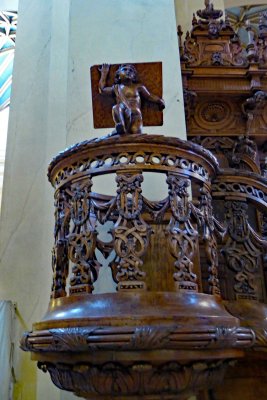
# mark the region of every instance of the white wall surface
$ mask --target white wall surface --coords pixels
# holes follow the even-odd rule
[[[19,0],[0,0],[0,10],[3,11],[16,11],[18,10],[18,6]]]

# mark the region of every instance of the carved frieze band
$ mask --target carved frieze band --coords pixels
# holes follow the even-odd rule
[[[258,201],[262,203],[262,205],[266,207],[265,203],[267,202],[267,188],[265,185],[261,185],[259,181],[252,181],[248,183],[244,183],[240,182],[242,178],[239,175],[239,182],[237,182],[235,178],[230,182],[228,181],[232,178],[227,176],[227,178],[223,177],[219,181],[215,181],[212,187],[212,194],[214,198],[219,197],[225,195],[233,194],[237,195],[239,194],[245,198],[250,198],[254,200]]]
[[[171,362],[158,365],[148,362],[131,363],[126,366],[115,362],[110,362],[103,364],[94,365],[86,363],[73,365],[39,362],[38,366],[42,371],[50,373],[52,381],[60,389],[72,391],[79,396],[95,399],[108,399],[114,396],[121,400],[126,397],[141,395],[145,399],[162,399],[162,393],[164,393],[164,399],[181,399],[181,392],[190,393],[205,387],[206,388],[221,383],[228,365],[229,361],[195,362],[190,364],[182,365],[176,362]]]
[[[249,347],[253,345],[255,340],[255,335],[251,329],[243,327],[213,327],[215,326],[185,328],[175,325],[149,325],[151,326],[128,327],[86,327],[64,328],[53,329],[42,331],[37,331],[26,333],[21,341],[21,349],[34,352],[76,352],[100,350],[130,350],[153,349],[219,349],[227,347],[234,347],[238,348]]]
[[[169,154],[160,152],[154,153],[150,151],[140,151],[134,152],[124,151],[123,153],[100,156],[95,158],[83,160],[81,162],[69,165],[68,167],[58,172],[55,178],[56,185],[61,184],[75,174],[83,175],[88,174],[94,175],[109,170],[110,172],[119,170],[121,167],[126,168],[136,169],[136,172],[148,169],[153,169],[165,171],[177,171],[178,168],[182,171],[186,171],[202,181],[210,178],[207,170],[200,164],[189,159],[186,159],[173,154]]]

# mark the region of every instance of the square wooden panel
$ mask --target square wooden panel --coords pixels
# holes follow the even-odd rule
[[[114,122],[112,116],[112,106],[117,103],[115,97],[102,95],[99,93],[98,84],[100,77],[100,73],[98,69],[102,65],[95,65],[90,68],[91,74],[92,99],[93,111],[94,128],[110,128],[114,127]],[[137,71],[138,77],[138,82],[140,82],[146,86],[150,93],[154,94],[162,98],[162,62],[151,62],[149,63],[139,63],[133,64]],[[163,126],[163,113],[159,109],[158,105],[150,102],[142,98],[142,105],[141,109],[143,118],[143,126]],[[115,73],[121,64],[110,65],[110,69],[107,81],[107,86],[112,86],[114,83]]]

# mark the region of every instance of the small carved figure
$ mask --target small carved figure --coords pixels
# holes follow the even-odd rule
[[[215,10],[214,7],[213,3],[210,2],[210,0],[204,0],[205,8],[204,10],[198,10],[197,13],[198,16],[203,19],[208,20],[212,19],[215,20],[221,17],[223,14],[222,10]]]
[[[220,52],[214,52],[213,54],[212,52],[211,59],[211,65],[223,65],[222,53]]]
[[[208,29],[209,36],[212,38],[217,38],[219,35],[219,27],[217,23],[212,20],[209,24]]]
[[[248,116],[250,112],[260,109],[265,106],[267,98],[267,93],[263,91],[257,91],[253,96],[247,99],[246,100],[242,105],[242,110],[244,114]]]
[[[257,151],[257,147],[256,143],[247,136],[239,136],[233,148],[231,159],[231,164],[236,165],[234,164],[239,164],[242,159],[243,156],[245,155],[249,156],[252,160],[256,161]]]
[[[110,87],[106,87],[107,77],[109,73],[110,65],[108,64],[103,64],[99,70],[101,73],[101,77],[99,83],[99,91],[101,94],[114,96],[116,99],[116,105],[113,105],[112,112],[113,119],[115,123],[116,133],[120,134],[129,133],[133,134],[142,133],[143,123],[141,109],[141,97],[159,105],[159,109],[162,110],[166,107],[163,99],[149,92],[147,88],[141,83],[137,82],[137,72],[134,66],[130,64],[124,64],[119,67],[116,73],[114,85]]]
[[[247,120],[247,129],[246,127],[247,134],[249,134],[251,130],[252,123],[255,118],[258,114],[264,108],[267,103],[267,93],[263,91],[257,91],[253,96],[246,99],[242,106],[241,105],[243,114],[246,116]]]

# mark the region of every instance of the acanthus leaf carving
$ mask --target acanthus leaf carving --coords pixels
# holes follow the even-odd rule
[[[223,378],[229,361],[211,362],[197,362],[183,365],[176,362],[171,362],[158,365],[151,363],[132,363],[127,366],[121,364],[117,362],[110,362],[103,364],[94,365],[89,363],[69,365],[69,364],[55,364],[48,362],[39,362],[38,367],[44,372],[48,371],[54,384],[61,389],[73,391],[76,395],[84,397],[90,395],[97,399],[103,396],[115,396],[120,400],[126,396],[132,395],[148,394],[161,397],[163,393],[176,399],[180,398],[182,392],[189,393],[205,388],[208,385],[220,384]]]
[[[88,344],[88,338],[100,327],[94,327],[90,328],[86,327],[74,327],[72,328],[64,328],[50,329],[49,331],[52,336],[52,340],[50,346],[53,351],[66,351],[75,352],[81,350],[82,352],[86,348],[94,349],[94,346]]]
[[[160,348],[166,345],[170,340],[170,334],[175,330],[176,326],[142,326],[136,328],[134,334],[131,339],[132,346],[135,348],[145,349],[149,349]]]

